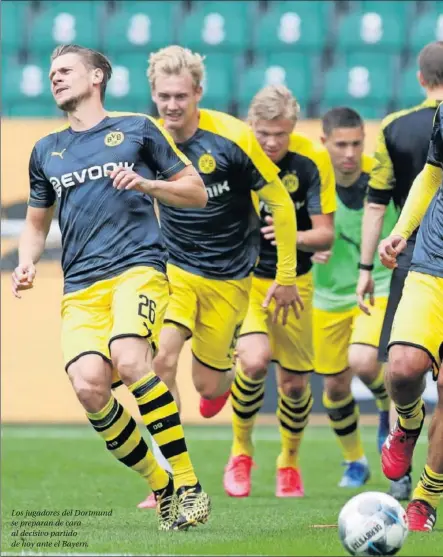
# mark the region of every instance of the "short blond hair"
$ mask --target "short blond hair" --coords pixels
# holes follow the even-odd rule
[[[251,123],[258,120],[272,120],[282,118],[292,120],[295,124],[298,118],[300,108],[296,99],[289,89],[283,85],[268,85],[258,91],[252,100],[248,112],[248,122]]]
[[[195,88],[201,86],[203,82],[205,73],[204,61],[204,57],[197,53],[193,53],[190,49],[176,45],[172,45],[161,49],[156,52],[151,54],[149,58],[147,74],[150,83],[151,89],[155,90],[155,80],[159,73],[166,75],[179,75],[183,71],[188,70],[192,78]]]

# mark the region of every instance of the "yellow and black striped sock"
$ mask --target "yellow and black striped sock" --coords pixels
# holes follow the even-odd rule
[[[390,408],[390,398],[385,386],[384,377],[384,366],[382,366],[376,378],[372,383],[368,385],[369,390],[371,391],[375,399],[378,410],[382,412],[389,412]]]
[[[129,413],[112,395],[110,399],[102,410],[96,413],[87,413],[87,417],[95,430],[105,440],[107,448],[115,458],[128,467],[137,472],[146,479],[152,489],[156,491],[165,488],[169,481],[169,476],[159,465],[147,446],[135,421]]]
[[[143,421],[151,435],[155,440],[163,454],[171,466],[173,472],[175,489],[185,486],[195,485],[198,481],[188,453],[177,405],[171,393],[165,384],[154,372],[150,372],[146,376],[129,386],[130,390],[136,399]]]
[[[440,501],[440,499],[443,495],[443,474],[434,472],[428,465],[425,465],[418,484],[413,493],[413,499],[419,499],[425,501],[435,509],[436,509]]]
[[[359,460],[364,457],[364,452],[358,425],[359,413],[359,409],[351,392],[345,399],[335,402],[331,401],[325,391],[323,394],[323,403],[326,410],[332,427],[337,436],[337,439],[341,447],[345,460],[350,462]]]
[[[424,421],[425,413],[424,403],[421,397],[412,403],[407,405],[400,406],[396,404],[395,407],[398,414],[399,423],[402,429],[409,431],[415,431],[420,430],[422,426]]]
[[[310,385],[309,384],[300,398],[294,399],[287,396],[279,389],[277,413],[280,424],[280,432],[281,436],[282,450],[277,460],[277,468],[283,468],[291,467],[296,468],[298,463],[299,448],[304,432],[305,428],[308,424],[309,416],[313,403],[313,399]]]
[[[259,379],[252,379],[246,376],[239,366],[237,368],[235,378],[231,388],[231,401],[233,412],[232,416],[233,436],[232,456],[242,455],[253,456],[252,432],[256,416],[260,409],[263,403],[265,388],[265,378]]]

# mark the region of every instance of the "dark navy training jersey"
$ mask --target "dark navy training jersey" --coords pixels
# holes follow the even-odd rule
[[[259,219],[252,200],[251,192],[260,190],[268,183],[278,179],[278,169],[263,152],[251,129],[243,122],[229,115],[211,110],[200,110],[199,126],[195,134],[185,142],[177,145],[191,161],[204,181],[208,196],[207,206],[203,209],[179,209],[160,203],[160,222],[169,253],[169,262],[187,271],[204,277],[223,280],[244,278],[252,272],[259,253]]]
[[[59,221],[62,237],[62,261],[65,294],[85,288],[98,281],[113,277],[134,266],[147,265],[165,272],[167,251],[154,210],[152,197],[136,191],[116,190],[106,172],[120,166],[131,168],[145,178],[154,179],[158,175],[166,179],[174,175],[190,163],[176,147],[169,135],[151,118],[142,114],[118,113],[111,112],[97,125],[86,131],[76,132],[67,126],[44,137],[37,142],[32,152],[29,166],[30,180],[29,206],[37,208],[49,208],[59,199]]]
[[[440,277],[443,277],[443,185],[441,183],[424,217],[419,230],[412,260],[411,270]],[[433,131],[428,154],[427,163],[443,169],[443,102],[437,110],[434,121]]]
[[[280,178],[288,191],[296,209],[297,221],[297,229],[301,231],[312,229],[311,216],[332,213],[336,210],[335,183],[334,171],[328,151],[322,145],[311,140],[301,134],[291,134],[288,152],[278,164],[280,171]],[[277,251],[270,241],[261,236],[259,262],[253,273],[258,277],[269,278],[275,278],[277,261]],[[311,256],[314,254],[297,250],[297,276],[305,274],[312,268]],[[266,226],[265,217],[271,215],[269,208],[261,200],[260,205],[261,226]]]

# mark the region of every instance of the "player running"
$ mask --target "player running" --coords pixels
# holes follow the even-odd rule
[[[53,96],[58,107],[67,113],[68,124],[38,141],[33,149],[30,162],[30,192],[25,228],[19,242],[19,263],[12,276],[12,291],[20,299],[20,291],[33,288],[37,263],[43,253],[57,197],[60,205],[59,221],[62,234],[62,263],[64,278],[64,294],[62,304],[62,343],[66,372],[91,424],[105,442],[110,453],[122,463],[140,474],[155,492],[160,530],[180,529],[206,521],[210,512],[210,500],[199,484],[188,453],[176,403],[167,387],[151,369],[169,296],[166,268],[167,252],[153,208],[153,198],[173,206],[193,208],[206,206],[207,196],[202,181],[189,161],[176,147],[169,135],[148,116],[128,113],[107,113],[103,106],[107,83],[113,71],[109,61],[99,52],[75,45],[57,47],[52,55],[49,77]],[[174,473],[173,479],[155,460],[133,418],[111,393],[113,367],[136,399],[144,424],[162,447]],[[197,500],[194,491],[201,493]]]
[[[359,310],[355,294],[360,263],[361,225],[369,175],[373,164],[373,159],[363,154],[364,144],[364,126],[361,117],[352,109],[341,107],[330,110],[323,118],[323,141],[331,156],[336,178],[337,208],[335,219],[335,239],[332,251],[314,254],[314,283],[314,331],[315,371],[324,376],[323,403],[345,459],[345,470],[339,487],[360,487],[368,480],[370,473],[368,462],[364,452],[358,425],[359,410],[351,390],[351,382],[354,375],[358,376],[374,395],[380,416],[378,435],[379,450],[389,431],[389,398],[384,385],[383,369],[377,360],[377,351],[389,288],[391,273],[379,263],[374,270],[375,296],[370,312],[366,314]],[[385,214],[384,231],[390,231],[398,215],[392,203]]]
[[[436,513],[443,491],[443,365],[443,186],[443,104],[439,105],[436,113],[426,166],[414,182],[398,222],[389,237],[381,242],[379,249],[380,258],[387,267],[394,268],[397,264],[397,256],[406,248],[408,239],[420,224],[412,259],[411,267],[406,279],[401,300],[395,315],[389,346],[389,366],[387,370],[387,384],[398,415],[397,423],[382,448],[382,466],[385,476],[392,480],[397,480],[406,474],[411,465],[414,449],[424,423],[425,407],[422,397],[425,384],[424,376],[431,367],[437,384],[438,400],[429,430],[429,446],[426,464],[407,508],[408,526],[411,531],[432,531],[436,521]]]
[[[418,79],[426,94],[426,100],[417,106],[391,114],[383,120],[377,143],[374,166],[369,180],[368,201],[364,209],[361,254],[361,261],[366,268],[361,269],[357,290],[360,308],[364,311],[368,311],[366,296],[372,296],[374,286],[372,272],[374,257],[380,237],[386,208],[391,201],[401,210],[405,202],[414,179],[425,165],[432,131],[432,124],[436,109],[443,97],[443,42],[434,42],[427,45],[420,53],[418,59],[419,70]],[[404,284],[411,262],[417,231],[414,231],[409,239],[406,249],[399,254],[396,266],[392,274],[388,302],[379,345],[379,361],[387,362],[387,348],[395,313],[401,298]],[[412,489],[412,482],[409,470],[402,479],[390,483],[390,494],[400,500],[409,500]]]
[[[280,177],[290,195],[297,212],[297,285],[305,308],[298,320],[295,314],[288,315],[288,322],[285,326],[272,320],[273,304],[264,309],[262,301],[275,278],[277,257],[273,221],[269,209],[264,202],[260,202],[262,229],[259,262],[255,268],[248,310],[237,345],[238,363],[231,396],[233,432],[233,446],[224,477],[224,487],[227,494],[234,497],[244,497],[250,494],[253,450],[252,435],[255,419],[263,403],[266,374],[271,360],[276,364],[278,388],[278,415],[281,437],[281,451],[277,461],[276,497],[303,497],[304,487],[298,462],[299,448],[313,402],[309,380],[310,373],[314,369],[312,338],[312,303],[313,293],[311,257],[315,251],[330,249],[334,236],[333,214],[336,208],[334,173],[329,154],[323,146],[294,131],[299,111],[297,101],[285,86],[267,86],[256,94],[249,108],[248,121],[265,152],[280,169]]]
[[[289,195],[278,177],[279,170],[265,154],[247,124],[227,114],[199,108],[204,76],[203,57],[179,46],[170,46],[150,55],[148,74],[153,97],[165,128],[171,133],[181,151],[191,160],[203,179],[209,196],[207,207],[202,210],[177,209],[160,202],[160,220],[169,253],[168,275],[173,291],[161,333],[159,351],[154,363],[155,369],[179,401],[176,380],[178,358],[186,341],[192,337],[192,373],[194,385],[201,396],[200,413],[208,419],[218,413],[226,403],[234,376],[233,359],[236,341],[247,310],[253,270],[259,253],[260,236],[258,215],[252,200],[252,191],[269,206],[274,218],[278,245],[278,259],[276,279],[265,294],[262,302],[268,305],[275,300],[275,317],[286,321],[290,310],[298,313],[297,305],[301,304],[295,283],[296,255],[294,248],[296,241],[296,216]]]

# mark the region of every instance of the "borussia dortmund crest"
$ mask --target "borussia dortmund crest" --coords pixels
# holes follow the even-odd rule
[[[299,180],[296,174],[294,173],[287,173],[282,179],[282,181],[285,187],[289,193],[293,193],[297,191],[299,187]]]
[[[205,153],[199,158],[198,163],[198,167],[200,171],[201,172],[205,174],[209,174],[215,171],[216,167],[216,163],[215,159],[211,154],[207,153]]]

